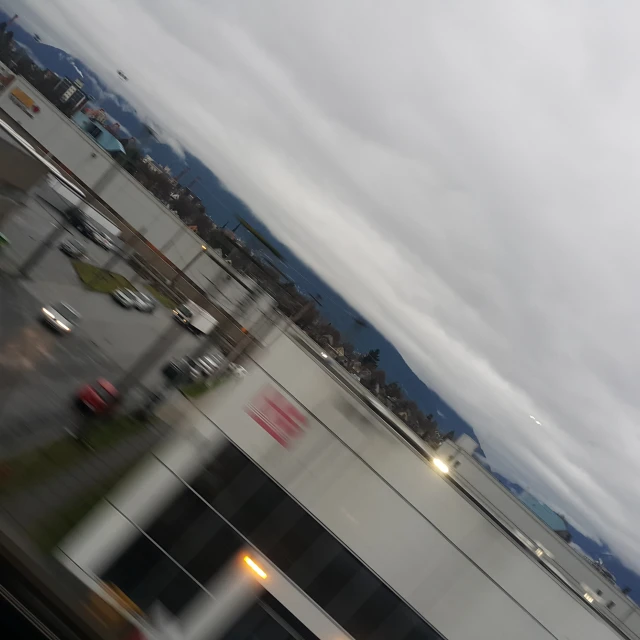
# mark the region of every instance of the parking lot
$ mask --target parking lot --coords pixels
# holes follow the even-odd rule
[[[63,236],[32,272],[29,280],[15,277],[15,269],[60,222],[59,214],[35,196],[3,229],[12,244],[3,251],[0,279],[0,450],[3,454],[58,437],[66,427],[72,426],[79,417],[72,402],[74,393],[81,384],[103,377],[115,383],[173,322],[171,311],[159,305],[152,315],[122,308],[107,295],[87,290],[80,282],[70,260],[56,248]],[[81,321],[70,335],[58,335],[43,325],[40,319],[42,306],[63,301],[80,313]],[[199,341],[186,330],[173,344],[161,364],[169,359],[191,353]],[[81,240],[88,250],[89,261],[98,266],[104,265],[112,255],[74,230],[68,233]],[[152,390],[163,382],[157,366],[140,383]],[[131,280],[135,273],[121,261],[114,269]],[[46,186],[40,193],[46,196]]]

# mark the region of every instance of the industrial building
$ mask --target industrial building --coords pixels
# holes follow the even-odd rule
[[[114,161],[113,156],[123,152],[122,145],[98,123],[79,112],[73,119],[66,117],[24,79],[17,77],[0,89],[0,118],[25,137],[27,141],[66,170],[80,189],[86,193],[95,192],[99,199],[92,204],[107,221],[119,229],[118,237],[148,263],[162,281],[171,282],[177,273],[183,276],[173,287],[185,298],[192,299],[203,305],[210,304],[211,298],[215,299],[216,308],[210,309],[216,319],[223,320],[236,313],[250,294],[257,300],[251,313],[237,320],[250,329],[276,304],[272,298],[259,290],[251,279],[237,272],[213,251],[209,251],[201,238]]]
[[[477,640],[608,640],[638,637],[640,619],[636,611],[617,603],[624,620],[597,593],[596,575],[574,576],[563,566],[566,543],[515,498],[492,504],[497,494],[483,475],[476,488],[468,479],[485,470],[473,460],[468,443],[450,444],[434,452],[294,326],[281,322],[272,328],[261,349],[250,355],[245,379],[234,380],[191,403],[181,398],[173,435],[156,450],[60,545],[59,557],[68,568],[98,589],[105,583],[117,586],[151,619],[172,619],[178,637],[192,640],[224,638],[418,639]],[[559,543],[552,553],[548,540],[536,541],[545,532]],[[528,530],[527,516],[542,529]]]
[[[89,101],[91,97],[83,91],[83,82],[78,79],[72,81],[68,76],[60,79],[58,83],[53,87],[52,94],[52,98],[59,103],[61,107],[67,115],[73,114]]]

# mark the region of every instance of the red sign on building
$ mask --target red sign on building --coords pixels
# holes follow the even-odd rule
[[[302,434],[307,424],[306,416],[287,398],[273,387],[268,386],[263,388],[245,409],[246,413],[280,444],[285,447],[289,447],[293,441]]]

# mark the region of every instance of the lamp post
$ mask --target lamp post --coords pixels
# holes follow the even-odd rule
[[[63,221],[59,225],[55,226],[53,230],[49,233],[41,243],[18,267],[18,271],[22,277],[29,278],[31,272],[42,260],[48,253],[55,243],[67,230]]]

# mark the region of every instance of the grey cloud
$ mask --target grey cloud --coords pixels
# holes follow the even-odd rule
[[[640,570],[637,552],[640,523],[640,491],[632,473],[640,453],[640,402],[635,388],[640,360],[640,298],[634,294],[640,266],[636,245],[640,229],[640,129],[636,124],[640,106],[638,22],[640,9],[632,2],[592,6],[567,2],[493,2],[448,4],[406,0],[397,3],[333,2],[210,3],[201,1],[101,0],[88,12],[86,0],[21,0],[17,12],[93,67],[103,80],[115,87],[119,67],[131,78],[122,91],[140,113],[150,113],[169,135],[201,158],[299,255],[363,313],[398,347],[411,367],[476,429],[491,464],[553,504],[594,539],[604,539],[629,567]]]

